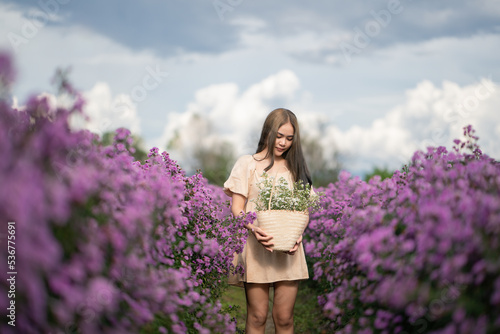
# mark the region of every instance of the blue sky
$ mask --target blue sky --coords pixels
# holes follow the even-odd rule
[[[13,53],[18,69],[18,80],[13,92],[21,104],[28,94],[53,91],[49,82],[57,67],[71,67],[71,80],[88,98],[87,110],[93,121],[88,124],[78,123],[99,133],[124,125],[144,137],[147,148],[157,146],[164,150],[168,141],[175,144],[168,151],[188,168],[194,167],[190,156],[197,147],[214,147],[227,140],[234,145],[236,155],[253,153],[261,124],[268,112],[277,107],[287,107],[296,113],[301,123],[301,134],[322,142],[327,159],[336,151],[341,152],[344,168],[360,175],[376,165],[397,168],[411,157],[411,153],[428,145],[444,145],[450,147],[452,139],[460,136],[462,125],[473,124],[480,138],[480,144],[487,153],[499,159],[500,115],[499,57],[500,51],[500,2],[492,0],[416,1],[263,1],[259,0],[127,1],[78,1],[74,0],[16,1],[0,0],[0,49]]]

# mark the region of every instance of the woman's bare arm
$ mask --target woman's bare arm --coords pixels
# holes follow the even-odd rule
[[[246,201],[246,197],[240,194],[234,193],[232,195],[232,203],[231,210],[234,216],[239,216],[243,214],[244,214],[244,209]]]
[[[274,244],[269,241],[273,238],[272,237],[259,228],[251,224],[248,224],[244,227],[252,231],[257,240],[261,243],[264,248],[271,252],[272,252],[271,246]],[[246,197],[240,194],[233,193],[232,198],[232,203],[231,210],[234,216],[239,216],[245,214],[244,210],[246,201]]]

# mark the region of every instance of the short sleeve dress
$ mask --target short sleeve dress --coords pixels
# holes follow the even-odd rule
[[[305,255],[302,242],[294,255],[290,255],[282,252],[269,252],[260,244],[252,233],[249,233],[245,246],[241,254],[235,254],[233,261],[234,265],[242,265],[244,269],[243,275],[231,275],[229,278],[229,284],[239,286],[243,286],[243,282],[254,283],[271,283],[279,281],[300,280],[309,278]],[[228,179],[224,184],[224,191],[229,197],[234,193],[241,194],[247,198],[244,211],[247,212],[255,211],[255,203],[251,201],[258,196],[258,188],[257,183],[260,177],[256,169],[256,161],[252,155],[244,155],[237,160]],[[292,182],[292,173],[286,167],[275,176],[279,177],[283,176],[291,186]],[[257,219],[253,224],[258,226]]]

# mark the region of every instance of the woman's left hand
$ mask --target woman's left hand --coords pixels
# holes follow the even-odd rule
[[[302,241],[302,234],[297,241],[294,246],[290,251],[286,252],[286,253],[290,255],[294,255],[297,250],[298,250],[299,246]]]

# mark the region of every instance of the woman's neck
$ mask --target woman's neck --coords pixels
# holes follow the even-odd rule
[[[256,155],[258,159],[265,159],[268,152],[267,148],[266,148],[260,152],[259,151]],[[274,158],[274,162],[278,164],[282,164],[285,160],[282,156],[275,156]],[[270,159],[272,158],[268,157],[269,162],[272,160]]]

